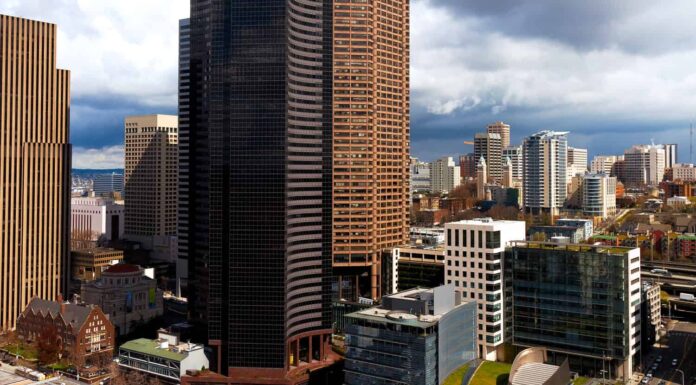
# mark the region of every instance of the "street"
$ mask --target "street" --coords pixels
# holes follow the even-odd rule
[[[658,385],[662,379],[668,384],[683,385],[691,385],[696,383],[696,324],[692,323],[676,321],[673,321],[667,325],[668,331],[667,335],[660,340],[660,345],[650,351],[647,355],[643,357],[645,365],[644,365],[646,373],[652,370],[653,378],[649,381],[648,385]],[[683,371],[685,384],[682,384],[682,376],[677,370]],[[657,365],[656,371],[651,369],[652,365]],[[657,362],[660,356],[662,357],[661,362]],[[673,360],[676,360],[676,365],[673,365]],[[640,380],[644,377],[640,375]]]

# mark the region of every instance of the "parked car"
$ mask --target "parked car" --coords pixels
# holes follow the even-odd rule
[[[672,366],[676,367],[678,364],[678,358],[677,360],[676,358],[672,360]]]
[[[657,371],[659,367],[659,364],[658,363],[654,363],[651,367],[652,372],[653,371]]]

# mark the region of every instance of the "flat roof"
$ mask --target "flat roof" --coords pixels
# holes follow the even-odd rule
[[[567,243],[563,243],[561,244],[552,242],[532,241],[510,241],[512,247],[521,247],[535,249],[560,249],[570,251],[589,251],[601,254],[614,255],[625,255],[634,250],[638,250],[638,248],[619,246],[595,245],[589,244]]]
[[[159,357],[175,361],[182,361],[186,356],[185,354],[172,351],[168,349],[160,348],[157,340],[153,340],[142,338],[129,341],[121,345],[119,349],[122,349],[152,356]]]

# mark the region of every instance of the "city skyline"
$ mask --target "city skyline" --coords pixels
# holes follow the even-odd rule
[[[522,138],[544,129],[570,131],[569,144],[589,149],[589,157],[599,154],[620,154],[633,143],[689,143],[690,107],[696,103],[696,83],[689,74],[689,65],[696,56],[696,38],[689,23],[663,23],[659,20],[681,21],[695,15],[696,8],[683,1],[667,9],[654,9],[645,1],[619,7],[582,7],[578,1],[559,4],[532,2],[492,5],[478,1],[413,0],[412,5],[412,155],[427,161],[474,152],[462,143],[494,121],[501,120],[511,124],[511,144],[520,144]],[[73,99],[71,127],[75,167],[122,168],[124,117],[133,114],[176,114],[176,67],[178,19],[188,17],[188,2],[183,0],[137,4],[138,13],[129,13],[136,2],[107,3],[63,1],[60,7],[41,7],[42,0],[2,2],[0,13],[43,20],[64,26],[58,36],[58,65],[73,68]],[[679,162],[689,161],[687,146],[681,146]],[[573,23],[545,23],[560,17],[572,18]],[[157,28],[150,28],[153,18],[159,21]]]

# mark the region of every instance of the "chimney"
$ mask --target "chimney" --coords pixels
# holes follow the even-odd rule
[[[56,300],[60,305],[60,312],[62,315],[65,311],[65,306],[62,294],[58,294],[56,298]]]

